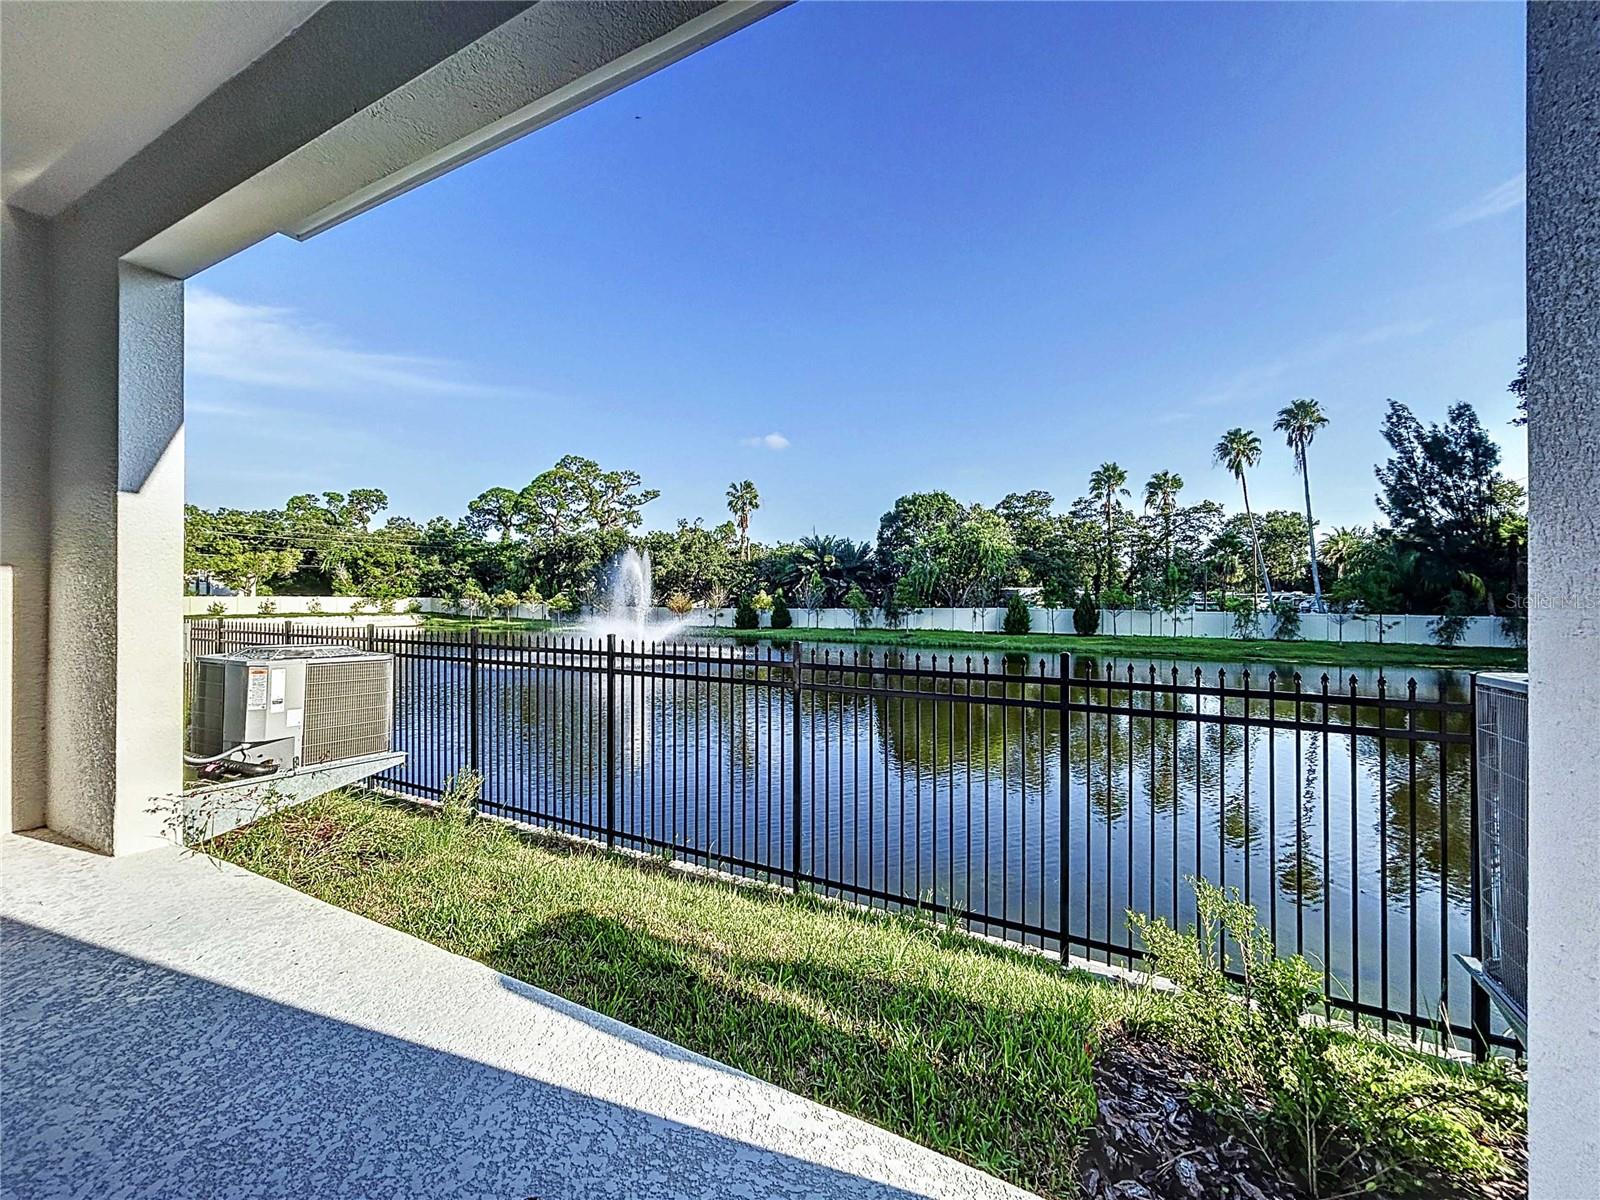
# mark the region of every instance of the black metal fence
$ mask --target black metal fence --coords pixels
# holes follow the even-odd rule
[[[1067,655],[1002,659],[773,647],[259,621],[192,621],[191,653],[232,652],[265,643],[351,643],[396,656],[396,744],[409,758],[381,782],[398,793],[435,798],[463,767],[483,773],[483,811],[543,828],[878,907],[917,911],[1005,941],[1126,965],[1141,955],[1129,911],[1185,923],[1194,917],[1191,876],[1240,890],[1280,945],[1321,965],[1327,1008],[1378,1026],[1487,1046],[1515,1046],[1454,959],[1478,938],[1473,685],[1460,695],[1347,680],[1075,662]]]

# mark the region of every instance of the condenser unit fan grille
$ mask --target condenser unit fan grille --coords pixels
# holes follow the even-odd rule
[[[304,723],[302,762],[308,765],[387,752],[390,748],[391,724],[392,661],[387,659],[365,658],[349,661],[333,659],[309,661],[306,666]]]
[[[202,659],[197,663],[193,692],[190,698],[190,753],[208,756],[220,753],[224,747],[224,716],[227,668],[223,662]]]

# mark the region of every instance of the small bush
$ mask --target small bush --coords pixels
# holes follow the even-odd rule
[[[775,603],[773,596],[767,592],[764,585],[760,585],[757,591],[751,599],[752,604],[758,612],[763,613],[772,611]]]
[[[1301,636],[1301,614],[1296,603],[1288,600],[1280,599],[1274,602],[1271,612],[1274,620],[1272,639],[1286,641],[1299,640]]]
[[[450,777],[446,782],[440,801],[440,818],[450,825],[465,825],[477,816],[483,781],[483,775],[474,769],[465,768]]]
[[[1210,1066],[1212,1074],[1195,1084],[1202,1103],[1253,1141],[1260,1151],[1289,1165],[1314,1196],[1349,1196],[1381,1188],[1386,1193],[1440,1194],[1440,1180],[1499,1176],[1506,1166],[1493,1146],[1520,1125],[1525,1103],[1504,1073],[1492,1067],[1470,1068],[1408,1052],[1381,1040],[1334,1028],[1309,1016],[1320,993],[1320,972],[1300,956],[1278,957],[1271,937],[1235,888],[1224,891],[1202,880],[1190,880],[1196,892],[1197,925],[1180,934],[1164,921],[1129,912],[1129,920],[1146,946],[1153,971],[1177,984],[1174,1038]],[[1224,975],[1230,968],[1244,977],[1237,992]]]
[[[1092,636],[1098,632],[1100,623],[1100,610],[1098,599],[1093,597],[1087,590],[1080,594],[1073,610],[1073,624],[1075,632],[1081,636]]]
[[[682,617],[688,614],[693,609],[693,599],[684,591],[675,591],[666,598],[665,605],[672,614]]]
[[[741,595],[737,604],[733,623],[735,629],[755,629],[759,627],[759,613],[750,595]]]
[[[323,606],[319,598],[311,598],[307,603],[306,607],[308,612],[313,615],[321,615],[323,612]]]
[[[512,612],[521,602],[520,597],[517,593],[507,589],[495,595],[491,602],[493,608],[503,618],[509,618]]]
[[[771,627],[775,629],[786,629],[792,626],[792,614],[785,598],[784,592],[780,589],[774,595],[770,621]]]
[[[1513,607],[1499,617],[1499,627],[1501,632],[1517,646],[1526,648],[1528,624],[1526,608]]]
[[[257,609],[258,615],[267,616],[275,614],[277,610],[277,605],[275,600],[271,599],[258,600]]]
[[[227,610],[226,605],[220,601],[215,601],[208,605],[206,611],[211,617],[221,617],[225,615]]]
[[[1451,647],[1460,643],[1466,632],[1468,620],[1471,610],[1471,602],[1459,593],[1453,592],[1448,599],[1443,614],[1428,625],[1429,633],[1436,644],[1442,647]]]
[[[1235,639],[1252,640],[1259,637],[1259,616],[1253,597],[1232,597],[1227,602],[1227,610],[1232,613],[1233,619],[1231,634]]]
[[[1025,635],[1031,632],[1031,614],[1027,603],[1023,596],[1018,593],[1012,593],[1007,601],[1003,625],[1004,633],[1012,635]]]

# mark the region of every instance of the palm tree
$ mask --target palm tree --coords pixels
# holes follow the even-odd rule
[[[1218,442],[1213,452],[1213,462],[1226,468],[1240,482],[1248,524],[1251,531],[1258,576],[1264,585],[1269,606],[1273,603],[1272,587],[1261,548],[1259,532],[1251,511],[1245,469],[1258,465],[1261,454],[1261,440],[1251,431],[1236,427],[1227,431]]]
[[[1340,580],[1365,547],[1367,536],[1363,528],[1335,527],[1322,541],[1320,548],[1322,560],[1335,570],[1336,581]]]
[[[1182,477],[1174,472],[1160,471],[1152,475],[1144,487],[1144,505],[1147,511],[1154,508],[1162,520],[1166,572],[1169,580],[1172,572],[1173,521],[1176,508],[1176,499],[1184,484]]]
[[[1316,611],[1325,611],[1318,568],[1316,539],[1307,466],[1307,449],[1318,431],[1330,422],[1315,399],[1300,398],[1281,409],[1274,424],[1274,429],[1285,434],[1287,444],[1294,453],[1296,466],[1303,479],[1306,517],[1310,549],[1311,569]]]
[[[1090,493],[1102,502],[1106,536],[1106,548],[1103,578],[1096,581],[1096,593],[1102,592],[1103,583],[1109,583],[1114,569],[1114,509],[1117,495],[1130,496],[1126,486],[1127,472],[1114,462],[1106,462],[1091,474]]]
[[[753,481],[745,480],[729,484],[726,494],[728,511],[734,515],[739,529],[741,556],[748,559],[749,553],[749,541],[748,532],[751,513],[760,507],[760,498]]]
[[[1208,567],[1219,584],[1221,607],[1226,610],[1228,587],[1244,577],[1244,561],[1247,550],[1242,537],[1235,529],[1225,528],[1218,533],[1212,541],[1208,556]]]
[[[846,594],[851,586],[867,584],[872,565],[871,559],[872,547],[866,542],[856,543],[851,538],[814,533],[800,539],[795,558],[802,569],[808,569],[821,577],[830,596],[837,599]]]

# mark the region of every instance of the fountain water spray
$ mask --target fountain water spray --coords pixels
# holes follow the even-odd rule
[[[586,634],[601,636],[614,634],[620,639],[664,642],[679,636],[687,624],[684,619],[657,617],[653,605],[652,569],[649,554],[629,547],[613,558],[608,569],[609,581],[604,601],[595,613],[579,627]]]

